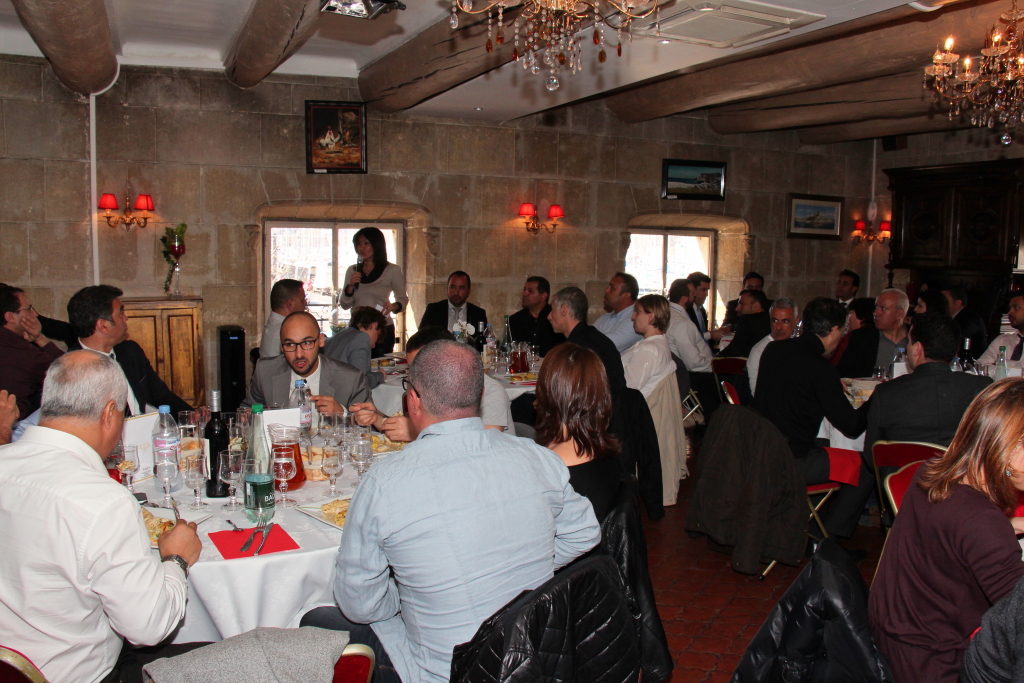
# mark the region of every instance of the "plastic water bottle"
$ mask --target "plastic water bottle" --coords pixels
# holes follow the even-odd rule
[[[1000,346],[995,365],[995,372],[994,381],[999,381],[1004,379],[1008,376],[1006,357],[1005,359],[1006,346]]]
[[[180,461],[180,433],[176,422],[171,414],[170,405],[162,405],[158,407],[159,415],[157,422],[152,432],[152,446],[154,455],[157,450],[170,448],[174,449]],[[171,492],[181,489],[183,485],[183,481],[180,471],[177,471],[170,483]]]
[[[300,379],[294,381],[294,386],[289,395],[289,408],[299,408],[299,415],[300,431],[305,435],[309,436],[312,420],[312,414],[310,396],[305,380]]]

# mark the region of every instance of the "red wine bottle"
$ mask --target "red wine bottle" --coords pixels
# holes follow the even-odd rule
[[[204,436],[208,442],[209,448],[209,461],[210,467],[209,478],[206,485],[206,493],[208,498],[228,497],[228,486],[220,478],[220,453],[229,449],[229,434],[227,426],[221,418],[221,399],[219,390],[210,390],[210,418],[205,427]]]

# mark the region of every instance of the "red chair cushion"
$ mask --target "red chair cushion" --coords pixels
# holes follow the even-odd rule
[[[892,467],[899,468],[913,462],[927,460],[943,453],[943,449],[916,443],[894,443],[890,444],[875,444],[873,448],[873,456],[876,467]]]
[[[837,490],[840,488],[840,484],[835,482],[828,482],[821,484],[807,486],[807,494],[810,495],[818,493],[822,493],[831,490]]]
[[[918,462],[907,465],[898,472],[888,477],[886,485],[895,504],[897,509],[901,506],[902,500],[910,486],[914,476],[923,462]]]
[[[738,393],[734,386],[730,383],[726,381],[722,381],[722,386],[729,398],[731,402],[735,405],[740,405],[740,398]]]
[[[744,372],[747,362],[747,358],[714,358],[712,362],[713,370],[716,374],[739,375]]]
[[[370,677],[372,664],[369,658],[360,654],[349,654],[341,656],[336,664],[334,671],[333,683],[367,683]]]

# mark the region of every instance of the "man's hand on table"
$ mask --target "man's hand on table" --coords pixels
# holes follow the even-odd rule
[[[196,523],[189,523],[179,520],[176,525],[162,535],[158,540],[159,553],[162,558],[171,555],[178,555],[184,559],[190,567],[198,560],[202,547],[202,543],[198,536]]]
[[[333,414],[344,413],[344,408],[333,397],[326,395],[316,395],[311,397],[311,401],[319,413],[327,415]]]

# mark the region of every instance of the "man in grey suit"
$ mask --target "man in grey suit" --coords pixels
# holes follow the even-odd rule
[[[382,372],[370,370],[371,353],[374,346],[386,327],[386,321],[382,313],[374,308],[364,306],[354,308],[348,327],[340,330],[326,342],[322,351],[323,355],[353,366],[364,373],[368,386],[371,390],[381,384],[385,378]]]
[[[281,356],[259,360],[244,405],[262,404],[285,407],[296,379],[304,379],[311,392],[314,405],[321,414],[339,413],[353,404],[369,401],[370,393],[364,374],[352,366],[321,355],[319,350],[325,345],[325,337],[320,331],[317,320],[307,312],[297,310],[284,319],[281,329]]]

